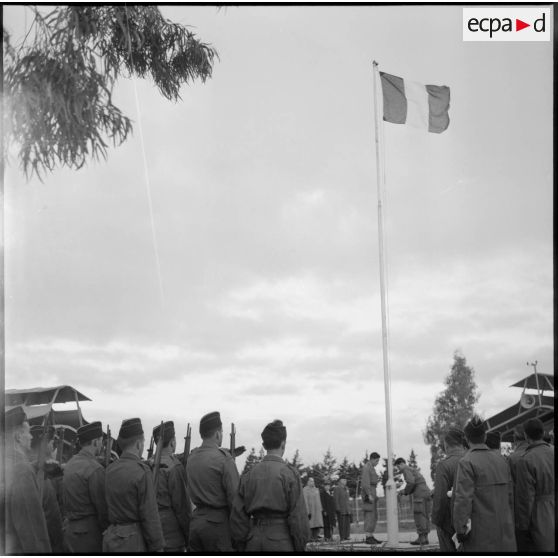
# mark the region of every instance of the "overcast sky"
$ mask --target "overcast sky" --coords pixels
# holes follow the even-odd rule
[[[553,374],[552,101],[552,43],[462,42],[462,6],[280,6],[240,7],[164,6],[163,15],[188,26],[220,52],[211,81],[182,88],[182,102],[167,102],[149,82],[137,81],[162,285],[159,289],[133,81],[124,80],[117,86],[115,101],[134,122],[134,134],[123,146],[110,150],[107,162],[92,163],[80,171],[56,170],[43,181],[24,179],[13,157],[5,172],[6,388],[70,384],[93,399],[82,406],[86,419],[107,421],[115,433],[124,417],[140,416],[149,430],[162,419],[174,419],[180,438],[191,421],[197,446],[199,418],[208,411],[220,410],[227,433],[234,420],[238,443],[259,450],[263,425],[275,418],[283,418],[288,430],[287,459],[298,448],[305,463],[318,462],[329,447],[336,457],[359,461],[367,450],[386,454],[378,256],[376,169],[373,135],[372,59],[379,61],[381,70],[410,80],[451,87],[450,127],[444,134],[428,134],[406,126],[385,124],[386,222],[394,451],[406,458],[413,447],[424,472],[429,473],[429,450],[421,438],[426,421],[458,349],[474,369],[481,394],[477,409],[485,418],[518,401],[520,390],[507,387],[533,371],[525,363],[538,360],[538,371]],[[23,7],[5,7],[4,24],[17,38],[32,16]]]

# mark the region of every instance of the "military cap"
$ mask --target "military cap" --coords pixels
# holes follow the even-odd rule
[[[484,436],[487,430],[487,426],[485,422],[478,416],[474,416],[465,426],[465,435],[469,438],[480,438]]]
[[[266,425],[261,435],[263,441],[264,447],[276,448],[280,445],[282,441],[286,440],[287,434],[286,428],[283,424],[281,420],[276,419],[272,422]]]
[[[17,406],[5,412],[5,424],[6,428],[13,428],[21,425],[28,420],[25,412],[22,406]]]
[[[164,423],[163,444],[166,444],[175,437],[174,421],[168,421]],[[153,437],[156,443],[160,442],[159,441],[161,429],[161,425],[157,425],[153,430]]]
[[[97,438],[103,438],[102,424],[100,421],[96,421],[82,426],[77,430],[77,434],[80,444],[86,443]]]
[[[118,436],[118,437],[123,439],[130,438],[144,434],[140,418],[123,419]]]
[[[444,438],[445,442],[451,445],[463,445],[465,440],[464,439],[464,433],[461,429],[455,428],[449,428]]]
[[[204,437],[212,431],[222,427],[222,424],[219,412],[215,411],[207,414],[202,417],[200,421],[199,430],[201,436]]]
[[[500,449],[501,437],[501,433],[497,431],[490,431],[492,432],[487,432],[486,439],[486,445],[491,449]]]

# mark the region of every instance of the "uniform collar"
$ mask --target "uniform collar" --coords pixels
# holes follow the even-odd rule
[[[474,444],[474,447],[472,447],[468,450],[471,451],[482,451],[489,450],[488,446],[486,444],[482,443],[483,444]]]
[[[447,452],[446,456],[448,457],[451,456],[462,455],[465,453],[465,449],[463,448],[455,447],[457,448],[453,448]]]
[[[549,447],[550,447],[550,444],[549,444],[543,440],[539,440],[533,442],[527,446],[527,449],[531,449],[536,447],[538,446],[545,445]]]
[[[274,461],[284,463],[284,461],[280,456],[274,455],[266,454],[263,459],[263,461]]]
[[[135,454],[128,451],[125,451],[121,454],[120,459],[128,459],[138,461],[140,461],[140,458]]]

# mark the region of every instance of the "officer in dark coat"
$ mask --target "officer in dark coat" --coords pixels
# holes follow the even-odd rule
[[[19,406],[9,410],[5,414],[6,451],[5,456],[5,487],[0,487],[5,495],[5,550],[7,554],[44,554],[52,552],[42,502],[42,498],[35,470],[29,461],[28,454],[30,450],[32,438],[28,421],[23,408]]]
[[[174,454],[176,447],[176,441],[174,424],[171,420],[164,423],[163,436],[161,440],[161,424],[153,429],[153,437],[157,446],[162,445],[159,475],[157,485],[157,501],[165,542],[165,552],[175,553],[184,551],[187,545],[191,512],[191,503],[186,491],[186,481],[185,470],[182,464]]]
[[[202,417],[199,428],[202,444],[190,453],[187,463],[187,492],[195,507],[190,524],[189,547],[192,552],[233,552],[229,519],[239,482],[239,476],[234,460],[229,451],[221,447],[223,436],[222,424],[219,412],[212,412]]]
[[[42,426],[35,425],[30,428],[32,438],[30,455],[37,474],[44,512],[52,550],[55,555],[67,552],[64,541],[62,517],[60,507],[57,499],[56,488],[51,475],[55,471],[61,472],[59,464],[53,459],[54,445],[54,428],[50,425],[46,429]]]
[[[473,417],[465,426],[465,433],[469,446],[469,450],[458,463],[454,489],[453,511],[452,516],[457,538],[464,552],[500,552],[507,553],[516,551],[513,518],[513,488],[509,466],[505,458],[487,447],[485,443],[487,426],[479,417]],[[470,521],[470,531],[468,526]]]
[[[413,494],[413,510],[415,523],[418,535],[418,539],[409,543],[413,545],[425,545],[429,544],[428,537],[430,530],[430,517],[432,504],[431,493],[422,474],[418,470],[408,466],[404,458],[398,458],[394,463],[399,473],[402,473],[406,483],[405,488],[400,491],[403,495]]]
[[[515,524],[521,543],[520,551],[532,553],[555,553],[555,486],[554,449],[547,443],[543,441],[544,425],[539,419],[531,419],[525,422],[524,429],[528,444],[524,454],[517,464],[517,469],[515,489],[516,495]]]
[[[338,485],[335,487],[333,496],[336,510],[337,521],[339,529],[340,541],[350,541],[351,514],[349,494],[346,486],[347,482],[346,478],[342,477],[339,480]]]
[[[117,443],[122,451],[120,459],[110,464],[106,471],[106,497],[108,509],[108,517],[110,525],[103,535],[103,552],[128,554],[140,552],[154,552],[163,551],[164,542],[150,466],[141,460],[145,442],[143,429],[140,418],[123,420],[118,436]]]
[[[336,517],[335,502],[331,493],[331,485],[329,481],[326,481],[324,485],[320,491],[320,495],[322,507],[323,522],[324,530],[324,539],[329,542],[332,539],[333,531],[336,525]]]
[[[461,430],[454,428],[450,428],[444,438],[444,446],[446,457],[439,462],[436,468],[432,510],[432,523],[436,526],[439,542],[440,552],[445,553],[451,553],[457,551],[452,537],[455,532],[453,527],[451,513],[451,492],[454,485],[458,462],[465,455],[464,438],[464,434]]]
[[[246,552],[268,553],[279,552],[303,552],[309,539],[309,526],[301,481],[297,470],[282,459],[285,451],[287,433],[282,421],[276,420],[267,425],[261,434],[263,445],[267,452],[263,460],[242,476],[238,493],[235,499],[231,521],[233,536],[239,548],[245,547]]]
[[[101,422],[96,421],[80,427],[77,432],[81,450],[69,460],[65,467],[63,482],[63,497],[66,516],[65,537],[66,543],[71,553],[97,554],[102,552],[103,532],[108,526],[108,515],[105,494],[105,470],[97,458],[100,454],[103,442],[103,434]]]

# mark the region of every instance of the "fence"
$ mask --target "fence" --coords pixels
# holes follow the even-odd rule
[[[414,519],[412,505],[412,495],[407,496],[398,496],[398,510],[399,528],[404,529],[409,527],[414,528]],[[353,522],[357,524],[362,523],[364,516],[362,505],[362,499],[360,496],[355,499],[351,499],[351,504],[353,516]],[[386,500],[383,496],[378,499],[378,527],[386,523]]]

